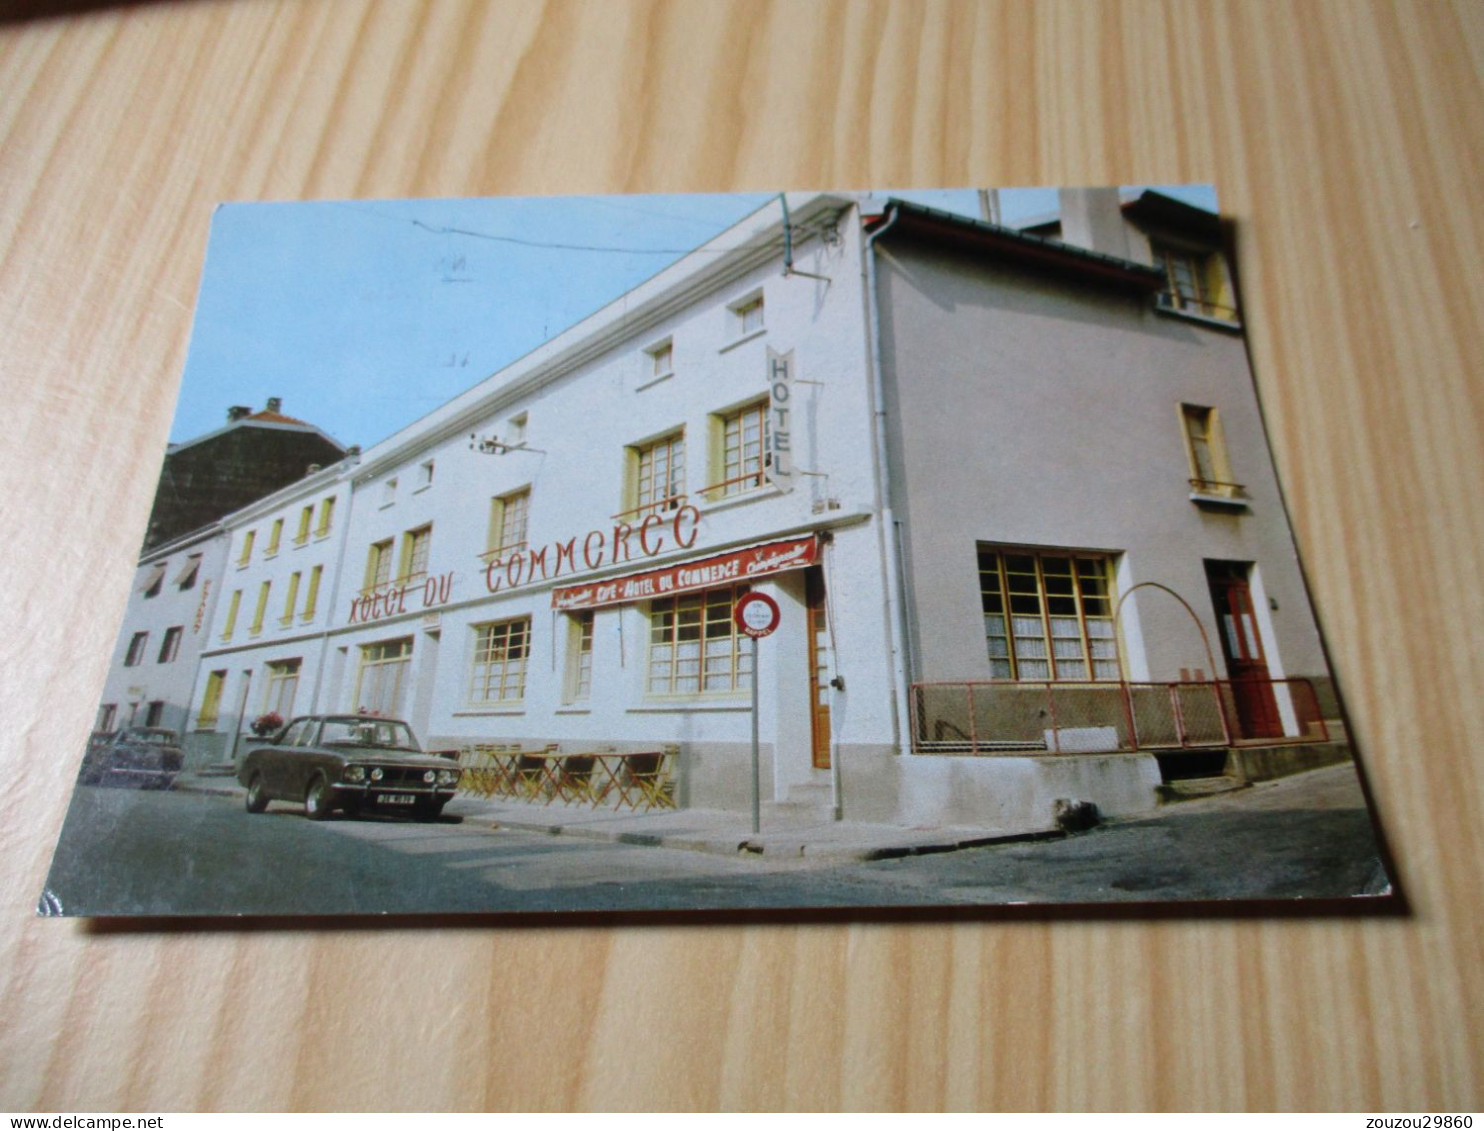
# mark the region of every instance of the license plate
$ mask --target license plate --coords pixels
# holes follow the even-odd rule
[[[378,795],[377,801],[382,804],[397,805],[411,805],[416,803],[416,795],[403,793],[394,793],[392,794],[384,794]]]

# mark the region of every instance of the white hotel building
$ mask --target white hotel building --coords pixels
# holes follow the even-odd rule
[[[732,623],[739,593],[759,589],[781,605],[781,627],[758,645],[764,799],[838,801],[848,816],[928,822],[1042,816],[1056,797],[1078,797],[1119,813],[1152,806],[1162,770],[1128,681],[1200,683],[1232,674],[1253,643],[1276,671],[1327,680],[1264,441],[1234,310],[1192,306],[1185,275],[1148,238],[1115,256],[915,208],[841,195],[796,194],[765,207],[605,308],[385,441],[229,517],[218,603],[191,700],[193,758],[231,759],[246,725],[259,715],[362,710],[408,718],[430,749],[506,742],[576,751],[678,748],[676,796],[681,805],[744,809],[750,801],[750,642]],[[1110,225],[1185,224],[1176,241],[1218,298],[1225,273],[1188,210],[1151,211],[1148,193],[1141,212],[1098,197]],[[1135,585],[1176,575],[1200,629],[1225,649],[1192,655],[1158,592]],[[999,739],[976,732],[1009,715],[985,704],[1011,690],[1044,696],[1052,716]],[[1022,477],[1038,446],[1059,448],[1070,415],[1102,457]],[[997,396],[1007,356],[1029,374],[1045,359],[1071,383],[1055,395]],[[1313,737],[1313,718],[1279,688],[1269,739]],[[1093,688],[1099,707],[1058,723],[1056,682]],[[1224,608],[1203,590],[1221,578],[1272,601]],[[967,718],[932,704],[991,680]],[[1148,395],[1109,396],[1126,375]],[[1126,442],[1146,430],[1161,443]]]

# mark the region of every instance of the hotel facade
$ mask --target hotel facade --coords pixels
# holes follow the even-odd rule
[[[756,645],[764,799],[916,824],[1036,820],[1059,798],[1091,801],[1110,814],[1148,809],[1179,756],[1317,743],[1336,711],[1265,440],[1214,218],[1158,194],[1067,193],[1059,229],[1022,232],[890,200],[795,193],[760,210],[631,292],[399,433],[221,520],[218,597],[189,698],[188,744],[198,765],[240,758],[245,729],[262,716],[357,710],[408,719],[430,749],[510,744],[575,752],[672,748],[678,805],[744,810],[750,804],[753,644],[734,624],[733,608],[744,591],[767,593],[781,608],[779,629]]]

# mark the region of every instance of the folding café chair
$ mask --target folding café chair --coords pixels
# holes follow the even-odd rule
[[[597,805],[597,798],[593,774],[597,761],[596,754],[568,754],[557,761],[555,784],[547,803],[559,799],[565,804],[575,802]]]
[[[637,791],[637,800],[642,801],[645,811],[654,807],[675,809],[673,782],[671,771],[671,756],[663,750],[625,755],[625,763],[629,787]],[[628,799],[627,789],[624,800]]]

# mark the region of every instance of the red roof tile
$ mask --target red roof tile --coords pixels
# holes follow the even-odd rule
[[[245,417],[246,420],[313,427],[305,421],[278,413],[263,410]]]

